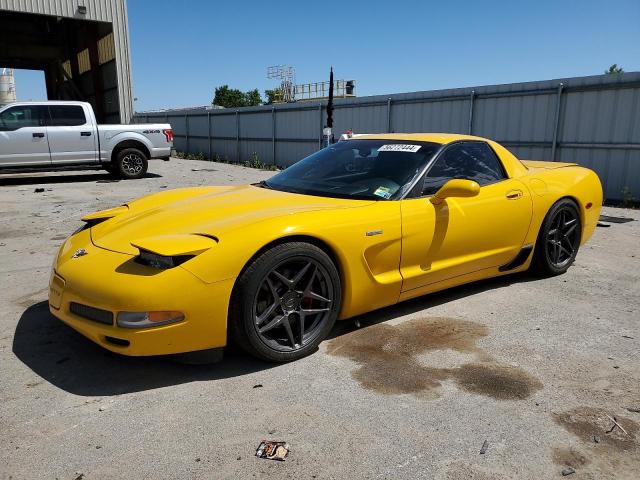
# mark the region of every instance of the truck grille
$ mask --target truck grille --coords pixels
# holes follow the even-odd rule
[[[81,304],[73,302],[70,302],[70,311],[74,314],[78,316],[89,320],[108,325],[113,325],[113,316],[112,312]]]

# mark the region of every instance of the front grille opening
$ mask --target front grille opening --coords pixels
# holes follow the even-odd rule
[[[113,316],[112,312],[105,310],[73,302],[70,302],[70,312],[78,316],[95,322],[100,323],[107,325],[113,325]]]
[[[126,347],[130,346],[130,341],[113,337],[109,336],[105,336],[105,341],[114,345],[119,346]]]

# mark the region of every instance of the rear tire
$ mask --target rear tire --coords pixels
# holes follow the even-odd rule
[[[135,148],[126,148],[121,150],[117,154],[114,169],[118,176],[124,179],[137,179],[141,178],[146,174],[148,167],[148,160],[145,154],[141,151]]]
[[[580,214],[578,207],[573,200],[566,198],[558,201],[551,207],[544,220],[539,232],[530,269],[535,273],[541,276],[553,276],[565,273],[575,260],[580,245],[582,229]]]
[[[331,259],[323,250],[314,245],[302,242],[291,242],[274,246],[257,257],[240,276],[234,288],[229,313],[229,331],[232,340],[248,353],[260,359],[275,362],[287,362],[301,358],[315,351],[320,343],[330,332],[337,318],[341,302],[341,286],[338,271]]]

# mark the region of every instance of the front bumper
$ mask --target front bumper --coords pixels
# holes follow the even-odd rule
[[[181,267],[165,270],[155,270],[135,263],[132,256],[107,250],[94,246],[91,242],[88,230],[84,230],[67,240],[63,245],[55,262],[50,282],[49,307],[53,315],[86,337],[110,351],[133,356],[162,355],[189,352],[221,347],[226,344],[227,311],[234,279],[206,284]],[[116,320],[119,311],[163,311],[168,310],[184,312],[185,319],[178,323],[156,327],[136,329],[117,327]],[[72,303],[100,310],[105,314],[111,312],[113,319],[112,325],[99,322],[71,312]],[[73,254],[80,249],[87,251],[85,255],[73,258]]]

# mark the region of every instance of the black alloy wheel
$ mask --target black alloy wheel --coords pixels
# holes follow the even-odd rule
[[[339,309],[341,296],[339,275],[335,265],[326,253],[315,245],[299,242],[278,245],[260,255],[242,274],[235,288],[229,322],[232,336],[246,351],[260,358],[273,361],[288,361],[300,358],[314,351],[334,325]]]
[[[564,273],[574,261],[578,252],[581,240],[582,225],[579,210],[574,201],[570,199],[561,199],[552,206],[543,223],[539,233],[532,266],[539,273],[546,275],[556,275]]]

